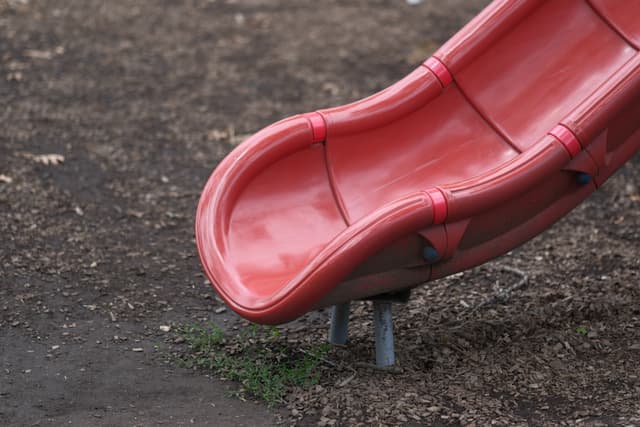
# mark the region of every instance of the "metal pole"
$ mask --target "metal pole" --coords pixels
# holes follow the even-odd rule
[[[385,368],[393,366],[395,362],[392,313],[391,302],[387,301],[374,301],[374,319],[375,337],[376,365],[380,368]]]
[[[348,301],[347,303],[339,304],[332,306],[329,334],[329,343],[336,345],[345,345],[348,338],[348,327],[350,307],[350,303]]]

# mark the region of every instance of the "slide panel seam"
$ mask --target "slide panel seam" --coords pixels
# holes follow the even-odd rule
[[[444,191],[437,187],[433,187],[422,192],[427,195],[431,202],[433,211],[433,224],[441,224],[445,222],[447,218],[448,214],[448,210],[447,199]]]
[[[444,89],[453,82],[453,77],[451,73],[441,60],[433,56],[422,63],[422,66],[426,68],[434,74]]]
[[[519,154],[523,152],[515,143],[515,142],[510,139],[507,134],[500,129],[471,99],[459,84],[455,83],[459,91],[462,96],[466,101],[473,109],[493,131],[497,134],[510,146]]]
[[[615,33],[631,47],[638,51],[640,48],[640,46],[636,45],[633,41],[626,37],[626,35],[612,22],[592,3],[592,0],[585,0],[586,3],[593,12],[603,23]]]
[[[346,226],[348,227],[351,223],[349,215],[342,197],[337,187],[335,178],[329,160],[326,142],[327,136],[327,127],[326,120],[321,112],[313,112],[304,114],[304,116],[309,122],[312,128],[313,133],[314,143],[323,143],[323,156],[330,189],[337,207]]]
[[[351,220],[349,216],[343,199],[337,187],[336,182],[334,175],[333,170],[330,166],[327,147],[326,144],[323,144],[325,166],[329,183],[330,188],[339,211],[347,227],[351,225]]]
[[[305,117],[309,123],[311,127],[312,133],[312,143],[318,143],[323,142],[326,138],[326,123],[323,117],[319,112],[315,112],[307,113],[302,115]]]
[[[573,132],[566,125],[558,124],[552,129],[547,133],[560,141],[569,154],[572,159],[581,152],[583,148],[582,144]]]

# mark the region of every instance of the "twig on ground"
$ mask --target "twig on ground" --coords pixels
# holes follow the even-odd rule
[[[499,302],[504,302],[508,300],[513,292],[525,286],[528,282],[528,275],[524,272],[516,268],[507,266],[503,266],[502,270],[512,273],[521,277],[519,281],[510,287],[503,290],[497,294],[491,297],[486,299],[474,307],[470,310],[469,315],[473,314],[481,308],[489,305],[493,305]]]
[[[403,369],[397,366],[382,367],[375,365],[377,364],[361,362],[358,362],[354,365],[359,368],[365,368],[377,371],[394,374],[400,374],[404,372]]]
[[[333,367],[337,367],[339,365],[337,365],[333,362],[323,357],[320,357],[310,352],[303,349],[298,349],[298,351],[306,355],[317,358],[320,361],[327,364],[328,365]]]

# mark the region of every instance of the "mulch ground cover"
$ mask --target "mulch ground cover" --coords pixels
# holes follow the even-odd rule
[[[243,385],[217,379],[210,371],[181,368],[175,357],[191,351],[177,331],[180,325],[216,323],[233,342],[247,324],[228,311],[207,284],[198,262],[193,236],[193,217],[201,188],[217,163],[249,134],[287,115],[350,102],[382,89],[407,74],[487,3],[483,1],[436,1],[186,0],[182,1],[0,0],[0,425],[78,424],[83,425],[272,425],[276,423],[317,425],[640,425],[640,158],[635,157],[584,203],[542,235],[491,263],[418,288],[407,305],[394,306],[398,369],[392,372],[373,371],[373,329],[370,303],[354,303],[348,346],[328,350],[318,365],[318,383],[290,388],[283,403],[273,407],[228,396]],[[326,338],[327,310],[281,327],[281,335],[258,335],[255,341],[273,343],[308,353]],[[521,271],[527,282],[513,289]]]

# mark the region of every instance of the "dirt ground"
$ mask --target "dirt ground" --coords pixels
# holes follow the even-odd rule
[[[548,231],[517,250],[489,264],[421,288],[407,306],[398,309],[395,323],[400,373],[380,373],[362,366],[372,359],[371,315],[366,302],[355,305],[349,346],[331,351],[320,385],[293,391],[287,404],[274,408],[228,396],[236,385],[167,363],[164,349],[180,345],[164,327],[211,319],[230,328],[238,322],[207,287],[197,258],[193,235],[193,218],[200,190],[217,162],[248,134],[287,115],[345,103],[375,92],[404,76],[486,4],[485,0],[430,0],[411,6],[404,0],[281,0],[109,0],[0,0],[0,425],[272,425],[279,422],[312,425],[640,425],[640,159],[637,155],[597,193]],[[313,314],[284,328],[293,346],[324,339],[328,313]],[[529,276],[528,284],[502,300],[491,299],[519,280],[508,268],[523,270]]]

